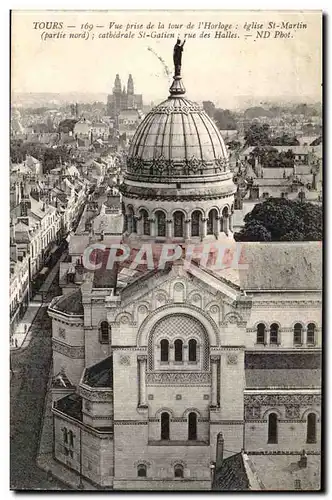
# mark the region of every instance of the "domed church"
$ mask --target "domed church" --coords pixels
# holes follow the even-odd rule
[[[51,302],[49,312],[52,322],[53,372],[52,387],[54,439],[52,452],[54,459],[69,471],[76,471],[86,483],[98,489],[137,490],[190,490],[239,489],[240,476],[247,487],[277,489],[278,468],[286,485],[285,468],[305,455],[307,466],[298,469],[304,489],[313,476],[308,471],[318,467],[320,443],[321,263],[321,249],[318,243],[249,243],[244,245],[246,269],[240,270],[229,267],[214,272],[195,261],[185,267],[182,257],[161,269],[134,268],[127,262],[119,263],[117,270],[102,270],[86,273],[84,281]],[[181,61],[175,65],[175,74],[168,98],[152,110],[138,127],[131,143],[122,190],[123,211],[125,220],[122,241],[137,248],[144,242],[190,244],[222,241],[233,242],[232,219],[235,188],[224,142],[215,124],[197,104],[187,99],[181,73]],[[290,477],[294,488],[295,471]],[[272,469],[264,466],[274,460]]]
[[[200,106],[186,98],[181,76],[176,76],[170,89],[169,97],[150,112],[136,131],[129,151],[127,169],[123,190],[123,200],[128,221],[126,229],[129,238],[165,241],[192,242],[225,237],[232,238],[232,218],[235,187],[230,170],[227,151],[223,140],[215,124]]]

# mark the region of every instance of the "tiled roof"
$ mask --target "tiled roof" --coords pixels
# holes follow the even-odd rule
[[[58,298],[53,302],[52,307],[55,311],[63,312],[70,315],[84,315],[84,310],[82,302],[82,296],[81,289],[79,288],[68,294],[66,294]]]
[[[114,265],[112,269],[106,269],[105,266],[102,266],[101,269],[94,271],[93,286],[93,288],[114,288],[116,287],[117,277],[117,269]]]
[[[102,361],[92,366],[93,367],[86,368],[83,379],[83,383],[87,385],[92,387],[96,387],[107,388],[112,387],[113,375],[113,360],[112,355]]]
[[[222,491],[232,491],[255,490],[259,490],[264,489],[264,486],[257,475],[250,458],[245,453],[241,452],[224,459],[220,468],[216,470],[214,483],[212,489]]]
[[[299,489],[304,490],[319,490],[321,486],[320,481],[320,475],[321,459],[320,455],[307,455],[307,467],[300,468],[299,463],[300,455],[256,455],[250,454],[250,459],[258,475],[264,484],[266,490],[277,490],[275,491],[285,490],[290,491]]]
[[[316,370],[321,368],[321,352],[281,352],[264,352],[260,351],[252,352],[245,352],[245,366],[246,370],[265,370],[269,369],[272,370],[276,369],[283,370],[285,369],[290,370],[299,370],[303,369],[312,370]]]
[[[240,286],[245,290],[316,290],[318,291],[322,289],[322,246],[321,242],[293,242],[281,243],[277,242],[265,243],[247,242],[242,245],[244,258],[243,262],[247,264],[247,269],[239,269]]]
[[[246,388],[249,389],[260,388],[264,389],[279,388],[283,389],[290,388],[319,388],[321,385],[321,370],[317,369],[312,370],[308,369],[249,369],[245,370]]]
[[[81,421],[82,421],[82,397],[77,394],[71,394],[59,400],[54,403],[56,409],[57,409],[69,416]]]

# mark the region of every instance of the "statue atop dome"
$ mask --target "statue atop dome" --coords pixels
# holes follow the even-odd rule
[[[173,76],[180,76],[181,72],[182,53],[185,42],[184,40],[182,44],[181,45],[181,40],[177,38],[177,42],[174,47],[173,54],[173,59],[175,70],[175,75]]]

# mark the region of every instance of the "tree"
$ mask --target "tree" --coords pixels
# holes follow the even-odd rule
[[[298,145],[300,144],[296,137],[295,136],[291,136],[288,134],[284,133],[280,136],[277,136],[271,139],[271,143],[272,145],[281,146],[287,146]]]
[[[236,121],[233,114],[227,109],[225,110],[218,108],[215,111],[214,116],[214,120],[215,120],[217,125],[220,130],[235,130],[236,128]]]
[[[241,142],[237,140],[231,140],[226,143],[228,148],[232,151],[236,151],[240,149],[241,147]]]
[[[236,241],[271,241],[271,233],[261,224],[256,221],[252,221],[246,225],[246,230],[241,237],[241,240],[236,237],[241,233],[236,233],[235,236]]]
[[[215,104],[211,101],[203,101],[203,108],[206,113],[212,118],[214,117],[215,111]]]
[[[270,198],[256,205],[252,211],[246,215],[244,219],[245,225],[243,229],[234,236],[236,241],[268,241],[268,234],[270,234],[270,241],[321,241],[323,229],[322,220],[322,209],[320,205],[314,204],[309,202],[288,200],[283,198]],[[267,231],[263,231],[262,227]]]
[[[268,124],[261,124],[256,122],[252,122],[246,131],[244,139],[246,146],[264,146],[269,145],[271,141],[270,134],[270,128]]]
[[[67,118],[59,123],[58,127],[58,131],[66,133],[73,132],[75,124],[76,124],[78,120],[76,119]]]
[[[253,119],[261,117],[270,117],[274,115],[271,111],[260,106],[255,106],[257,107],[252,107],[245,110],[244,114],[245,118],[249,119]]]

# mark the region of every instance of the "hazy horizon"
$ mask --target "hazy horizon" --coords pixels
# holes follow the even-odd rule
[[[110,11],[106,12],[42,11],[12,11],[12,93],[77,93],[108,94],[112,92],[115,76],[119,74],[123,85],[127,84],[128,73],[133,75],[136,93],[143,94],[145,103],[156,102],[167,98],[173,66],[172,56],[174,43],[173,39],[103,39],[85,40],[53,39],[44,41],[40,39],[41,32],[33,28],[33,21],[64,21],[65,25],[80,25],[84,22],[107,24],[111,20],[124,24],[128,22],[157,23],[161,20],[166,26],[172,20],[186,25],[190,22],[197,23],[202,20],[209,22],[237,23],[240,28],[246,22],[261,22],[286,20],[292,22],[305,22],[309,28],[296,31],[293,39],[254,40],[249,38],[227,39],[209,39],[199,38],[187,40],[184,50],[182,64],[182,75],[188,98],[195,101],[212,100],[221,108],[237,108],[240,100],[250,98],[255,102],[264,99],[286,101],[294,99],[321,102],[321,74],[322,70],[321,37],[321,12],[231,11],[180,11],[176,12],[154,11]],[[182,38],[185,31],[180,29],[178,33]],[[162,59],[167,69],[163,65],[158,57]]]
[[[68,104],[76,103],[81,104],[91,104],[94,102],[103,102],[106,106],[108,93],[67,91],[58,93],[56,92],[12,92],[12,100],[11,105],[15,107],[31,107],[27,102],[35,100],[39,98],[44,104],[54,104],[58,101],[58,105],[62,106]],[[237,96],[238,102],[231,107],[226,101],[224,104],[219,102],[211,96],[209,99],[204,99],[201,101],[212,101],[217,108],[239,110],[257,106],[266,107],[277,105],[280,106],[289,106],[304,103],[312,105],[322,104],[322,100],[313,99],[309,96],[289,96],[287,99],[282,96],[263,96],[254,98],[251,96]],[[161,96],[152,102],[145,99],[143,94],[143,106],[157,105],[167,97],[167,92],[165,96]],[[38,107],[42,104],[40,103],[33,107]],[[190,98],[189,92],[186,96]]]

